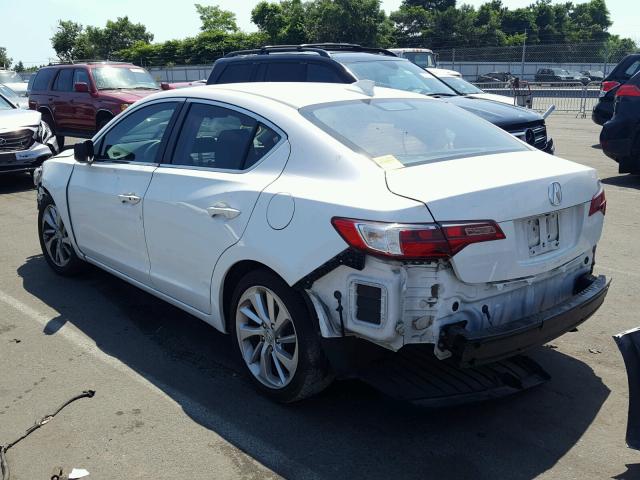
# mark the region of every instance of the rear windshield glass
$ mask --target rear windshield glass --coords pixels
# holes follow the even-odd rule
[[[507,133],[474,115],[443,102],[426,99],[376,99],[338,102],[314,105],[302,108],[299,112],[307,119],[356,152],[364,154],[381,164],[390,158],[406,166],[490,154],[529,150],[526,146]]]

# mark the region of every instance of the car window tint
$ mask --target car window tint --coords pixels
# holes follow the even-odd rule
[[[89,84],[89,77],[87,71],[83,69],[77,69],[75,70],[74,71],[73,82],[74,86],[77,83],[87,83],[88,86]]]
[[[640,70],[640,60],[636,60],[625,70],[624,75],[626,78],[630,78],[632,76],[639,70]]]
[[[253,118],[236,111],[216,106],[203,104],[193,104],[190,109],[185,119],[173,157],[173,164],[180,165],[221,169],[240,170],[244,169],[245,160],[250,149],[254,149],[252,142],[259,128],[258,122]]]
[[[226,66],[216,83],[231,83],[246,82],[251,80],[251,75],[253,67],[253,63],[234,63]]]
[[[306,65],[302,63],[292,62],[281,62],[277,63],[268,63],[264,81],[269,82],[304,82],[306,78]]]
[[[67,92],[72,90],[72,83],[73,69],[61,69],[53,85],[53,90],[58,91],[62,91]]]
[[[344,83],[340,76],[336,70],[328,65],[317,63],[309,63],[307,67],[307,81],[310,82],[337,83]]]
[[[44,69],[39,71],[33,83],[33,90],[37,91],[48,90],[50,82],[52,78],[56,72],[56,69],[48,68],[50,69]]]
[[[134,112],[120,120],[103,138],[102,145],[98,158],[104,160],[130,161],[150,163],[157,162],[159,148],[164,136],[167,132],[167,127],[178,104],[177,102],[165,102],[148,106]]]

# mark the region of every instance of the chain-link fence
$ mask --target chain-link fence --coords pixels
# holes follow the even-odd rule
[[[538,81],[541,69],[564,69],[573,74],[587,71],[596,72],[606,75],[623,58],[634,50],[624,45],[616,46],[610,43],[574,43],[535,45],[529,45],[525,43],[518,46],[498,47],[462,48],[439,49],[435,51],[438,59],[438,66],[459,71],[465,79],[472,81],[483,81],[482,77],[488,73],[507,72],[517,76],[524,80]]]

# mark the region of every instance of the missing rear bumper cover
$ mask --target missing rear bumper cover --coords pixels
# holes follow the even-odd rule
[[[579,278],[577,285],[585,287],[569,300],[546,311],[512,322],[475,331],[466,331],[463,325],[455,324],[442,328],[439,345],[451,352],[454,360],[462,367],[485,364],[509,357],[533,347],[541,345],[573,329],[592,315],[602,304],[609,288],[609,283],[605,276]]]

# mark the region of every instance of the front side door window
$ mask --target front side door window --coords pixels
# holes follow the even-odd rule
[[[159,159],[159,148],[166,134],[169,123],[177,107],[178,102],[162,102],[145,107],[127,116],[110,129],[101,140],[96,160],[111,161],[121,161],[147,163],[157,163]]]

